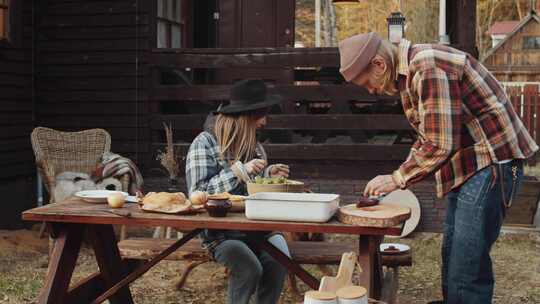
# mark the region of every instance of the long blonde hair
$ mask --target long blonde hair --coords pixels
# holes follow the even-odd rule
[[[249,114],[231,115],[217,114],[214,130],[220,149],[220,157],[234,162],[239,161],[246,162],[255,157],[257,144],[256,131],[256,122],[257,118],[253,115]]]
[[[385,61],[387,65],[387,69],[382,76],[382,87],[383,93],[390,95],[394,95],[398,93],[398,90],[395,84],[397,69],[399,62],[398,49],[395,45],[390,42],[386,40],[382,40],[376,54],[382,57]],[[371,69],[372,65],[367,69]]]

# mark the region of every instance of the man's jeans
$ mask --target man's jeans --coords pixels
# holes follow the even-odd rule
[[[252,295],[256,292],[256,303],[261,304],[274,304],[278,302],[287,273],[287,269],[265,252],[257,252],[248,245],[249,243],[241,240],[229,239],[217,245],[213,250],[213,255],[215,260],[229,269],[228,304],[248,304]],[[290,255],[286,241],[282,235],[275,234],[267,240],[288,256]]]
[[[461,186],[448,194],[448,203],[446,220],[444,226],[444,236],[442,248],[442,284],[445,303],[452,304],[460,304],[471,303],[478,304],[491,303],[493,292],[494,279],[490,254],[491,247],[498,237],[506,211],[503,205],[502,189],[504,189],[504,196],[507,203],[510,199],[514,185],[512,167],[516,165],[515,161],[509,163],[490,166],[479,171]],[[521,183],[523,171],[521,162],[517,162],[517,187]],[[501,182],[505,184],[501,189]]]

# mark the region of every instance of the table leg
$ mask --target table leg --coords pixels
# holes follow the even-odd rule
[[[76,283],[71,285],[68,292],[66,298],[65,303],[89,303],[99,295],[105,292],[110,286],[104,286],[104,281],[102,276],[100,272],[96,272],[83,279]],[[129,270],[131,272],[142,262],[139,260],[123,260],[124,268]]]
[[[380,257],[379,247],[382,240],[382,236],[364,235],[359,235],[359,249],[358,262],[362,268],[362,272],[360,276],[361,281],[361,285],[365,287],[368,291],[368,296],[375,299],[380,299],[382,284],[382,265]]]
[[[265,251],[271,256],[275,259],[281,264],[285,266],[288,270],[299,278],[311,288],[318,291],[320,283],[319,280],[314,277],[295,262],[290,258],[278,249],[272,244],[266,240],[260,243],[260,249]]]
[[[52,235],[56,236],[53,249],[51,254],[47,273],[44,284],[38,297],[37,303],[43,304],[48,303],[61,304],[65,303],[66,296],[69,285],[81,246],[83,233],[84,229],[84,225],[76,224],[51,224],[50,227],[53,231]]]
[[[171,245],[166,249],[145,263],[138,266],[126,276],[116,283],[101,295],[91,302],[93,304],[98,304],[103,302],[108,299],[113,295],[122,290],[129,284],[144,274],[156,264],[165,258],[186,243],[191,239],[199,234],[203,229],[195,229],[190,232],[186,234],[183,238],[177,241]],[[118,250],[115,244],[116,251]]]
[[[115,237],[113,227],[110,225],[89,225],[88,230],[92,243],[96,258],[101,274],[101,279],[106,289],[111,287],[125,277],[127,274],[117,246],[116,247],[117,241]],[[128,286],[125,286],[109,298],[111,304],[127,304],[134,303]]]
[[[104,287],[103,284],[103,280],[100,273],[97,272],[81,280],[71,287],[70,288],[66,297],[66,303],[88,303],[98,295],[103,292]]]

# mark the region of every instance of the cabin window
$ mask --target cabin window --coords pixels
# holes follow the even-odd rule
[[[0,0],[0,40],[8,40],[8,34],[9,16],[8,12],[9,6],[9,1],[7,0]]]
[[[185,10],[183,6],[185,1],[179,0],[157,0],[157,48],[178,48],[185,47],[184,43],[185,39]]]
[[[526,49],[540,49],[540,36],[527,36],[523,38],[523,48]]]

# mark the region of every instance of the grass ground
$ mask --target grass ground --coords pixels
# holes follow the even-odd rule
[[[0,231],[0,303],[34,303],[47,269],[47,240],[37,238],[37,231],[20,230],[18,231]],[[528,235],[504,235],[500,237],[493,250],[493,257],[496,274],[496,285],[494,303],[508,304],[519,303],[540,303],[540,237],[537,233]],[[163,261],[133,284],[131,288],[136,303],[142,304],[175,303],[224,303],[227,283],[224,268],[211,263],[198,267],[189,278],[183,290],[177,292],[174,287],[184,263]],[[421,303],[440,298],[439,257],[441,234],[417,234],[412,238],[405,239],[398,241],[410,245],[414,252],[414,266],[400,269],[399,303]],[[73,282],[95,271],[97,267],[91,249],[83,248],[74,276]],[[282,303],[299,303],[298,299],[293,299],[291,294],[286,288],[281,299]],[[310,268],[316,276],[321,276],[316,268]],[[300,286],[304,291],[306,286]]]

